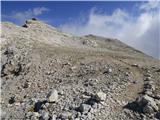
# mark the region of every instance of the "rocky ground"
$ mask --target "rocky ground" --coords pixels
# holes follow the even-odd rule
[[[78,37],[64,33],[40,21],[34,19],[32,20],[28,20],[23,27],[6,22],[1,24],[2,31],[1,38],[1,118],[5,120],[15,119],[26,120],[156,120],[160,119],[160,61],[144,54],[124,44],[118,40],[91,35]]]

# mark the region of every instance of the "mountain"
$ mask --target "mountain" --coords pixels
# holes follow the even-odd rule
[[[12,119],[43,120],[125,120],[141,120],[160,119],[160,61],[149,56],[123,43],[116,39],[106,38],[93,35],[88,35],[79,37],[64,33],[61,31],[34,18],[28,21],[22,26],[18,26],[12,23],[6,22],[1,23],[1,102],[1,118]]]

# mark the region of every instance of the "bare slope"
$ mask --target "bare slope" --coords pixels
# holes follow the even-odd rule
[[[160,118],[159,112],[160,108],[160,100],[159,94],[160,90],[159,85],[160,81],[160,61],[152,58],[124,44],[117,40],[90,35],[86,36],[78,37],[66,34],[40,21],[34,20],[28,20],[24,26],[24,27],[17,26],[11,23],[2,23],[1,46],[1,64],[2,92],[1,103],[2,117],[12,119],[21,118],[19,119],[46,120],[54,119],[63,120],[69,119],[78,120],[104,120],[108,119],[112,120],[114,119],[118,120],[123,119],[129,120],[134,119],[156,119]]]

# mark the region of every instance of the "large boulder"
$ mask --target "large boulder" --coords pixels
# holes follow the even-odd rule
[[[158,107],[156,103],[153,98],[147,95],[144,95],[140,96],[137,100],[138,105],[141,107],[143,112],[146,113],[151,113],[155,111],[158,111]]]

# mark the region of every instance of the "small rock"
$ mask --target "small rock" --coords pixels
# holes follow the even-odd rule
[[[127,72],[126,71],[125,76],[128,76],[131,75]]]
[[[152,107],[148,105],[146,105],[143,109],[143,113],[150,113],[148,114],[154,113],[154,111]]]
[[[40,117],[40,114],[38,112],[34,112],[31,114],[35,117]]]
[[[152,75],[148,73],[149,74],[145,74],[146,77],[150,77],[151,79]]]
[[[112,73],[112,69],[110,67],[108,70],[109,73]]]
[[[16,102],[15,105],[16,106],[20,106],[21,105],[20,102]]]
[[[36,21],[38,19],[36,18],[32,18],[32,20]]]
[[[44,112],[44,114],[43,112],[41,116],[42,120],[49,120],[50,117],[48,112]]]
[[[104,92],[100,91],[101,92],[96,93],[95,97],[97,101],[104,101],[106,98],[106,94]]]
[[[75,120],[82,120],[79,118],[75,118]]]
[[[9,102],[9,104],[11,104],[15,103],[15,97],[10,97]]]
[[[97,109],[98,105],[97,103],[94,103],[92,106],[93,109]]]
[[[145,84],[144,83],[144,88],[147,89],[154,91],[155,91],[155,86],[151,81],[149,82]]]
[[[31,112],[27,112],[25,116],[27,117],[25,118],[30,118],[31,117],[33,113]]]
[[[60,90],[58,94],[60,95],[64,95],[64,91],[62,90]]]
[[[133,84],[137,84],[139,82],[137,81],[133,81]]]
[[[160,69],[159,69],[157,70],[156,71],[156,72],[160,72]]]
[[[57,116],[54,114],[52,114],[52,119],[50,120],[56,120]]]
[[[151,79],[151,77],[147,77],[146,76],[145,81],[150,81]]]
[[[112,73],[112,69],[110,68],[106,70],[102,73],[104,74],[108,73]]]
[[[76,118],[80,118],[81,117],[81,113],[79,112],[77,112],[76,117]]]
[[[68,112],[64,112],[60,115],[61,119],[67,119],[71,118],[72,114],[73,113]]]
[[[57,90],[53,89],[55,90],[53,90],[48,94],[47,99],[48,97],[48,102],[57,102],[58,100],[58,94]]]
[[[49,103],[45,103],[45,106],[48,107],[49,107]]]
[[[152,96],[153,94],[153,92],[149,90],[145,90],[144,93],[149,96]]]
[[[34,110],[35,112],[39,112],[39,111],[42,107],[43,103],[41,101],[37,101],[39,102],[36,102],[34,106]]]
[[[137,64],[132,64],[133,67],[139,67],[139,65]]]
[[[28,88],[29,86],[29,85],[26,81],[23,86],[23,88]]]
[[[82,113],[88,113],[90,111],[91,107],[90,105],[86,104],[81,104],[79,108],[77,109]]]
[[[155,98],[159,100],[160,100],[160,94],[156,94],[158,95],[155,95]]]

